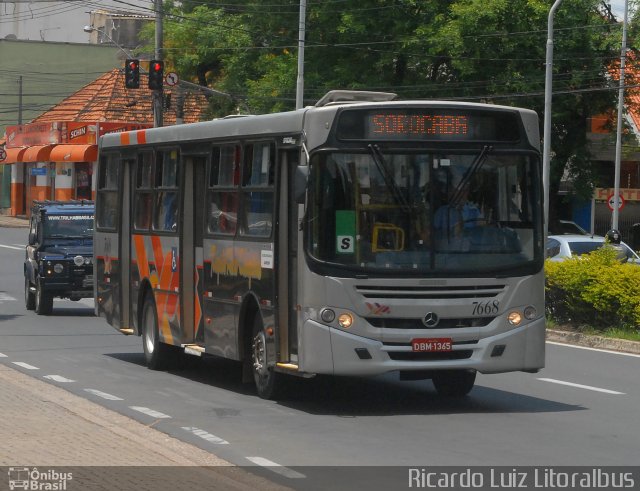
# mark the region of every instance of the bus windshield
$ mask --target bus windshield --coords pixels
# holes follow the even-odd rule
[[[383,149],[371,145],[366,152],[333,152],[315,153],[310,162],[310,206],[307,217],[310,232],[309,253],[316,262],[332,267],[352,270],[359,274],[394,272],[443,275],[452,273],[476,275],[509,274],[540,262],[542,225],[538,210],[540,206],[538,159],[534,153],[494,151],[488,147],[472,152],[420,152]]]

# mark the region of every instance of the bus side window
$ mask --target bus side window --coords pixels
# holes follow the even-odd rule
[[[100,203],[99,211],[96,217],[97,225],[100,229],[115,230],[117,222],[118,212],[120,199],[118,186],[119,182],[119,174],[120,160],[118,155],[113,154],[101,157],[99,172],[98,189],[98,199]]]
[[[153,201],[153,191],[151,186],[152,182],[151,177],[153,170],[153,156],[152,152],[144,152],[139,155],[137,164],[136,173],[134,212],[133,226],[135,230],[148,230],[151,224]]]
[[[209,171],[207,198],[207,229],[209,233],[231,235],[235,234],[237,226],[237,219],[238,203],[237,188],[239,180],[240,162],[240,147],[236,145],[226,145],[219,147],[214,147],[212,152],[211,165]]]
[[[275,169],[274,163],[275,159],[275,146],[270,142],[258,142],[245,146],[244,156],[242,206],[243,217],[241,233],[246,236],[267,237],[271,235],[273,220],[273,188]]]
[[[179,204],[177,187],[178,165],[178,154],[177,150],[168,150],[157,152],[155,178],[156,188],[153,226],[154,230],[173,232],[177,231],[178,204]]]

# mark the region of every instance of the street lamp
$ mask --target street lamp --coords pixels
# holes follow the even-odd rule
[[[553,23],[555,12],[563,0],[556,0],[549,11],[548,18],[548,28],[546,50],[545,85],[544,114],[543,137],[543,164],[544,210],[544,233],[545,241],[548,234],[549,216],[549,203],[550,169],[551,133],[552,84],[553,48]]]
[[[625,66],[627,43],[628,5],[628,0],[624,1],[624,10],[622,42],[620,61],[619,82],[618,107],[616,134],[615,165],[614,170],[614,199],[611,225],[613,229],[618,229],[619,223],[619,210],[621,201],[620,196],[621,151],[622,145],[622,121],[624,109]]]
[[[97,28],[91,25],[85,25],[83,31],[89,33],[94,32],[99,32],[112,42],[114,46],[121,50],[126,56],[127,58],[131,58],[134,56],[127,51],[121,46],[109,35],[107,33],[104,29]]]

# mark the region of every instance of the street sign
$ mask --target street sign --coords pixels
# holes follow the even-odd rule
[[[607,201],[607,205],[612,212],[616,203],[617,200],[617,203],[618,211],[622,210],[625,204],[625,201],[622,195],[619,195],[618,200],[614,199],[614,194],[612,194],[608,197]]]
[[[177,74],[174,72],[169,72],[165,77],[166,84],[170,86],[174,86],[178,83],[179,79]]]
[[[31,170],[31,174],[32,176],[36,176],[40,175],[41,176],[46,176],[47,174],[47,168],[41,167],[43,168],[32,168]]]
[[[0,148],[0,162],[4,161],[5,160],[7,156],[6,151],[2,148]]]

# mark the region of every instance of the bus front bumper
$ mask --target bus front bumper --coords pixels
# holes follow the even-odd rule
[[[454,344],[453,351],[442,353],[413,353],[409,339],[404,346],[386,345],[380,341],[358,336],[308,320],[305,325],[304,334],[300,344],[300,369],[308,373],[343,375],[375,375],[393,371],[421,371],[451,369],[473,369],[483,373],[500,373],[514,371],[536,371],[544,367],[545,353],[545,319],[541,318],[524,325],[489,337],[480,338],[472,343]]]

